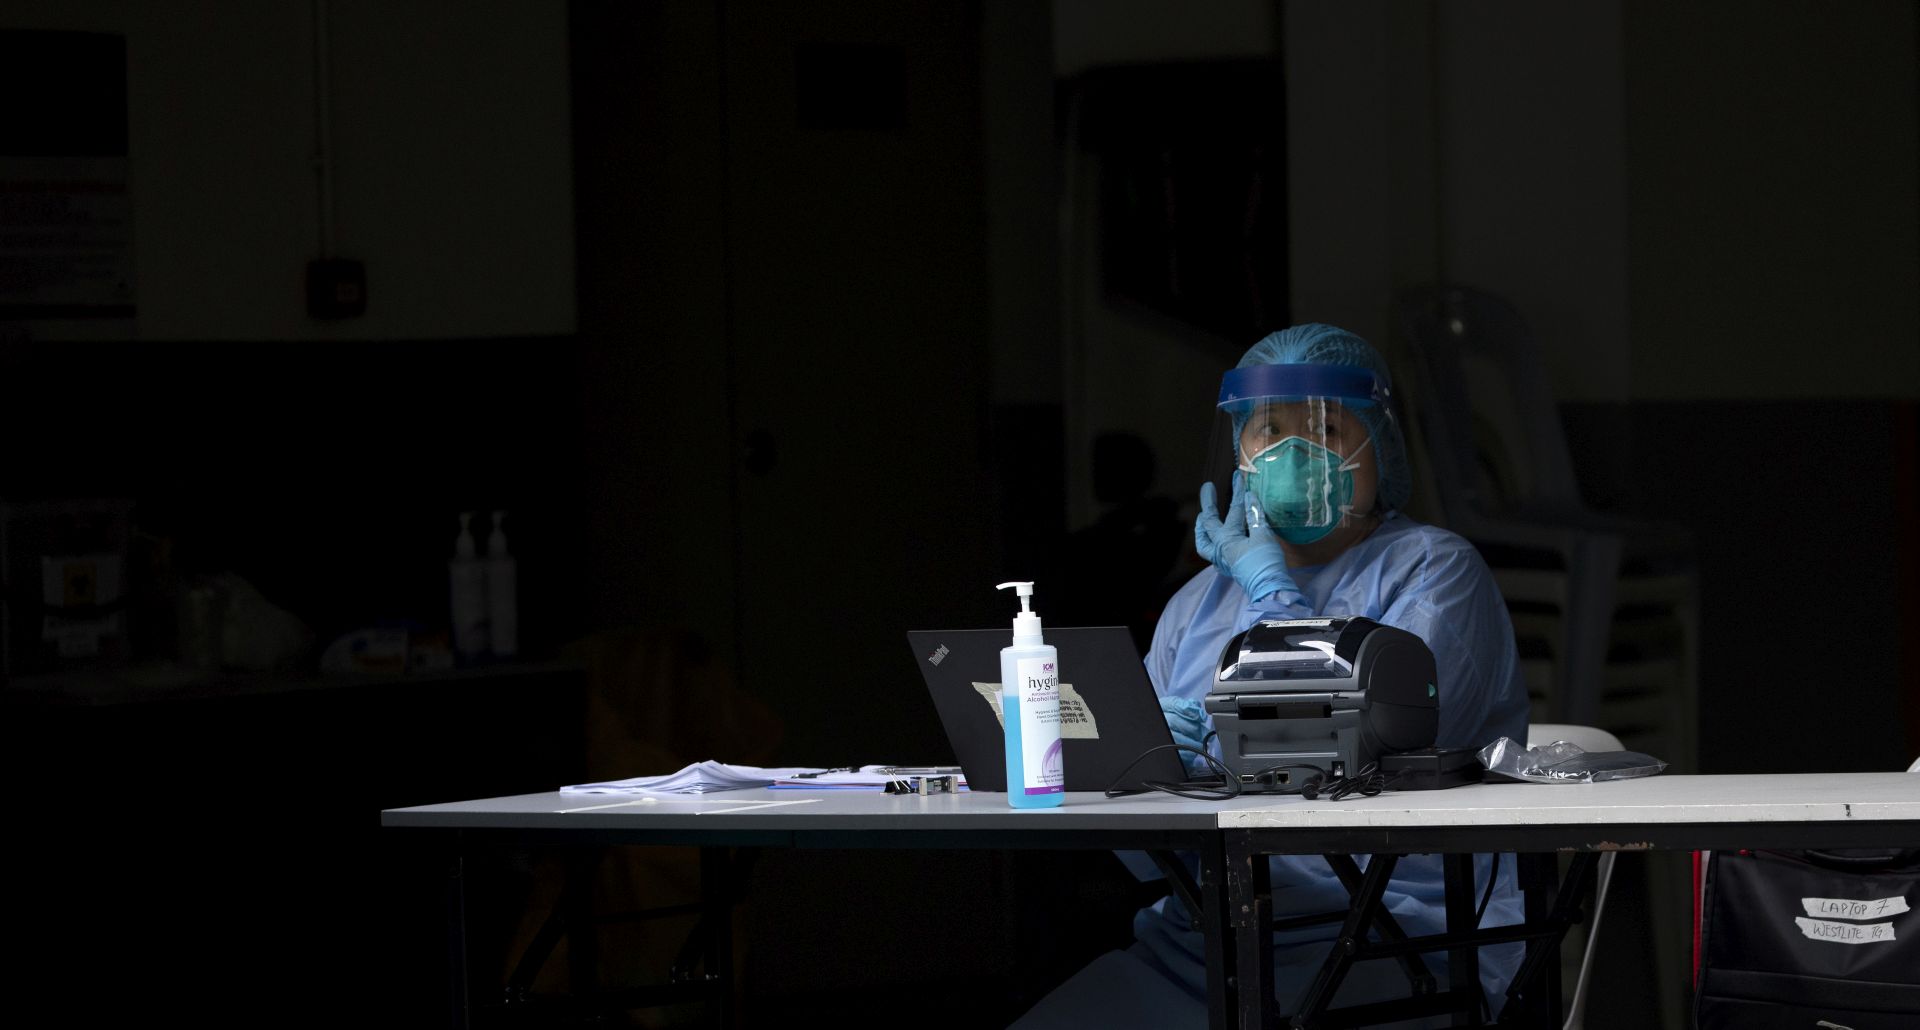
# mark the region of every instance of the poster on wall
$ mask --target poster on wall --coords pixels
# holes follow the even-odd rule
[[[127,123],[126,48],[124,36],[89,32],[0,30],[0,144],[0,329],[11,326],[13,335],[35,336],[58,324],[93,323],[92,329],[117,335],[113,323],[123,323],[129,336],[136,309]]]

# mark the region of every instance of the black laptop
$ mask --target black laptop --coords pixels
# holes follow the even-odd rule
[[[1138,788],[1142,780],[1179,781],[1186,778],[1178,753],[1170,748],[1141,758],[1150,748],[1174,743],[1157,698],[1126,627],[1046,628],[1043,638],[1059,652],[1065,785],[1069,792],[1102,791],[1114,786]],[[999,651],[1011,643],[1009,629],[909,630],[909,640],[970,790],[1004,792],[1006,788],[1005,747],[998,711]],[[1125,771],[1127,783],[1114,782]]]

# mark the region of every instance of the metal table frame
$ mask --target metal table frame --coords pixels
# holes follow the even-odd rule
[[[473,1001],[466,972],[463,856],[476,849],[504,845],[693,845],[703,848],[702,906],[725,906],[726,849],[741,847],[1122,850],[1154,851],[1206,938],[1208,1008],[1212,1027],[1266,1030],[1281,1025],[1272,963],[1274,927],[1340,920],[1339,937],[1291,1026],[1336,1027],[1424,1012],[1454,1012],[1456,1024],[1480,1024],[1476,949],[1486,944],[1524,940],[1527,955],[1506,996],[1505,1023],[1536,1025],[1558,1009],[1557,952],[1560,935],[1575,919],[1597,854],[1612,851],[1920,846],[1920,781],[1905,774],[1837,774],[1815,776],[1666,777],[1586,786],[1482,785],[1426,794],[1413,792],[1333,803],[1251,796],[1223,802],[1190,802],[1167,798],[1107,800],[1095,795],[1070,795],[1063,809],[1012,812],[993,794],[921,798],[838,792],[816,804],[704,816],[629,808],[568,816],[558,810],[583,804],[578,796],[546,794],[387,811],[383,826],[443,834],[453,855],[447,885],[452,1026],[465,1027]],[[1447,854],[1447,933],[1408,939],[1385,913],[1380,898],[1399,855]],[[1268,855],[1326,854],[1356,902],[1346,913],[1273,918]],[[1518,926],[1484,930],[1464,926],[1474,916],[1471,854],[1520,853],[1527,918]],[[1348,967],[1360,958],[1387,956],[1400,961],[1417,993],[1409,999],[1341,1010],[1328,1008]],[[707,944],[710,994],[725,1004],[728,942],[721,921]],[[1442,949],[1450,954],[1448,990],[1440,992],[1417,955]],[[1188,877],[1172,851],[1197,852],[1200,876]],[[1567,877],[1557,877],[1556,854],[1572,853]],[[1365,871],[1346,855],[1372,855]]]
[[[560,816],[558,810],[594,804],[593,798],[548,794],[392,810],[381,814],[388,831],[436,835],[448,855],[442,893],[447,913],[448,1025],[467,1028],[479,1003],[468,969],[465,872],[469,858],[483,850],[503,847],[692,846],[701,849],[701,909],[713,930],[703,943],[704,975],[654,989],[658,1000],[708,1000],[721,1026],[733,1026],[727,918],[736,876],[733,849],[756,848],[995,850],[1143,850],[1165,856],[1178,851],[1198,854],[1200,874],[1181,885],[1207,931],[1208,1007],[1215,1030],[1227,1027],[1238,1003],[1233,988],[1232,934],[1227,933],[1225,857],[1214,804],[1195,806],[1168,800],[1108,801],[1095,795],[1071,795],[1068,808],[1013,813],[998,794],[897,798],[866,792],[821,792],[827,804],[703,816],[615,809],[585,817]],[[782,801],[814,795],[780,791]]]
[[[1920,776],[1889,774],[1678,776],[1580,786],[1488,784],[1434,793],[1393,795],[1338,809],[1297,804],[1222,814],[1230,902],[1238,963],[1236,1027],[1264,1030],[1283,1024],[1274,990],[1269,854],[1327,854],[1354,901],[1333,947],[1298,1011],[1285,1019],[1294,1027],[1340,1027],[1452,1011],[1456,1025],[1481,1025],[1476,948],[1488,944],[1523,941],[1527,952],[1508,989],[1501,1024],[1523,1026],[1559,1024],[1558,941],[1580,914],[1582,899],[1600,853],[1620,851],[1920,847]],[[1448,933],[1407,940],[1380,904],[1392,863],[1408,854],[1446,855]],[[1448,950],[1450,990],[1420,995],[1419,969],[1409,971],[1415,997],[1336,1011],[1328,1006],[1349,966],[1362,958],[1395,957]],[[1466,926],[1473,918],[1471,854],[1518,853],[1527,905],[1523,924],[1485,930]],[[1559,854],[1572,854],[1565,880],[1555,887]],[[1373,856],[1364,874],[1349,857],[1358,853]]]

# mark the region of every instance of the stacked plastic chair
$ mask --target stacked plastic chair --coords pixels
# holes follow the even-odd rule
[[[1695,769],[1697,586],[1689,536],[1680,528],[1594,512],[1582,499],[1558,412],[1530,334],[1518,313],[1500,298],[1470,288],[1449,286],[1411,290],[1402,296],[1402,325],[1419,382],[1404,391],[1430,467],[1438,520],[1475,543],[1490,564],[1511,611],[1537,721],[1598,726],[1618,736],[1627,748],[1657,755],[1678,772]]]
[[[1560,416],[1529,329],[1513,306],[1488,293],[1455,285],[1409,290],[1400,297],[1401,327],[1414,381],[1401,391],[1426,467],[1432,503],[1422,513],[1472,541],[1487,560],[1508,605],[1532,703],[1531,721],[1599,727],[1629,748],[1664,759],[1672,772],[1697,772],[1697,581],[1690,536],[1680,528],[1593,511],[1581,496]],[[1668,914],[1685,910],[1685,880],[1649,865],[1646,883],[1654,922],[1654,960],[1666,1008],[1678,1008],[1683,979],[1685,928]]]

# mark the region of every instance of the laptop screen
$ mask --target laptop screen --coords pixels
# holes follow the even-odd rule
[[[1126,627],[1048,628],[1044,639],[1059,652],[1065,785],[1068,792],[1103,791],[1113,787],[1137,788],[1142,780],[1177,781],[1186,778],[1177,752],[1170,749],[1141,757],[1154,747],[1173,744],[1156,695]],[[908,639],[970,790],[1002,792],[1006,789],[1004,738],[999,712],[999,651],[1012,642],[1008,629],[910,630]],[[1116,782],[1124,772],[1128,782]]]

